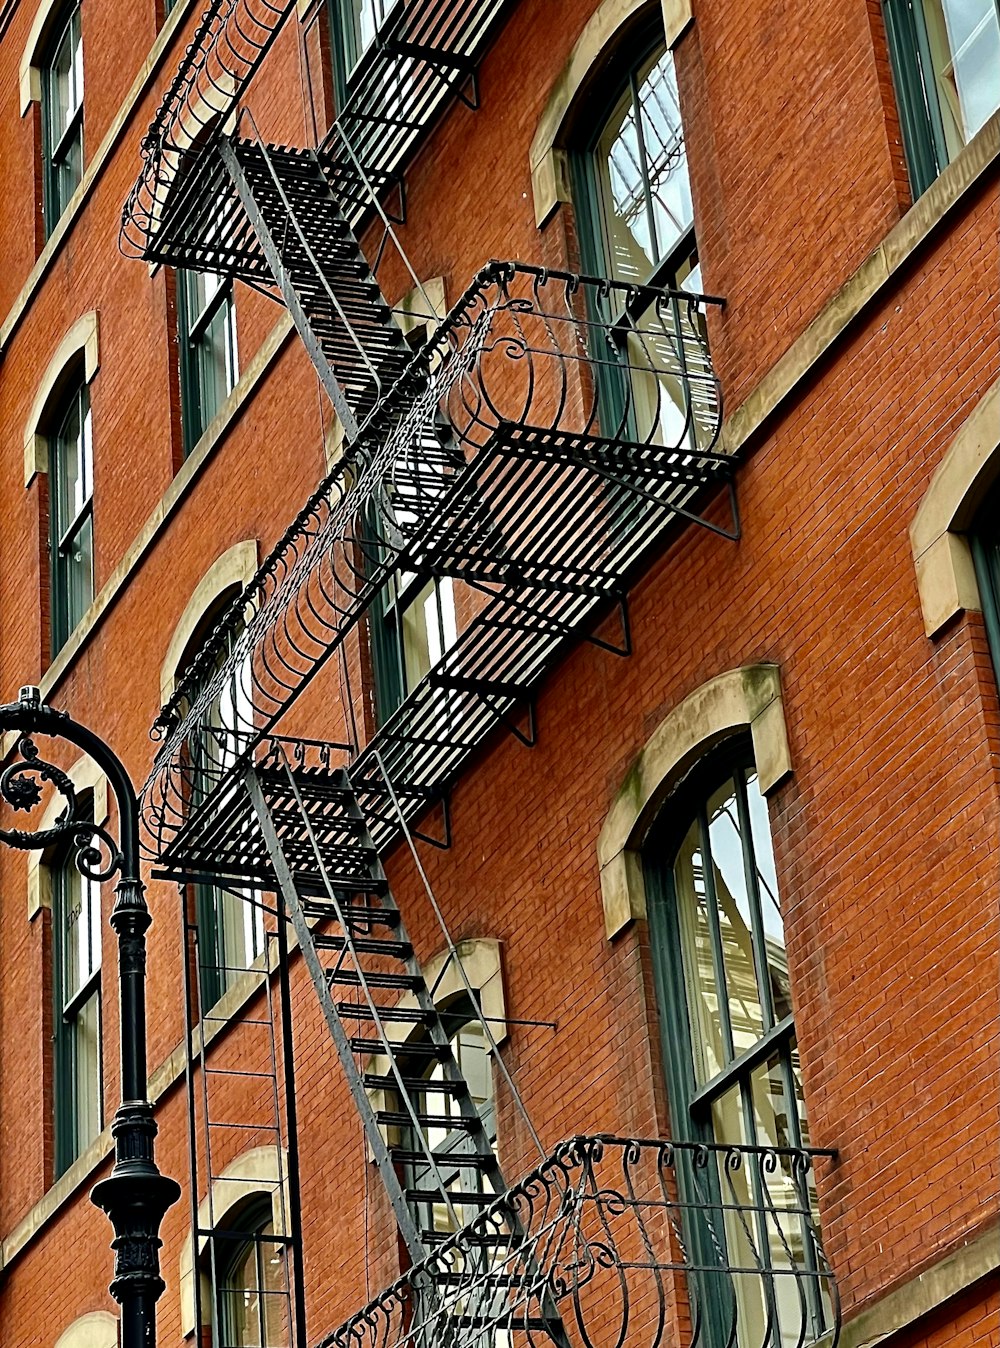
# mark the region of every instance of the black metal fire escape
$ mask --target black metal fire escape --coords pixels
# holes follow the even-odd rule
[[[493,1344],[500,1330],[567,1344],[566,1295],[586,1343],[581,1290],[616,1250],[622,1290],[637,1268],[650,1273],[663,1301],[663,1271],[693,1265],[670,1231],[680,1210],[735,1211],[709,1184],[702,1202],[661,1153],[650,1198],[612,1201],[593,1179],[601,1150],[617,1140],[579,1140],[539,1170],[539,1179],[511,1189],[502,1173],[380,862],[381,851],[445,796],[470,753],[498,726],[533,741],[518,717],[569,642],[582,639],[628,654],[628,583],[669,529],[690,520],[727,534],[706,504],[732,483],[732,462],[715,451],[722,408],[703,333],[704,297],[621,285],[512,262],[489,262],[421,351],[410,351],[358,241],[358,224],[393,230],[386,202],[426,127],[456,96],[475,106],[475,69],[504,7],[500,0],[417,0],[398,6],[353,78],[352,92],[333,130],[316,150],[264,144],[248,115],[221,129],[289,11],[291,0],[214,0],[144,143],[145,166],[124,213],[123,247],[148,259],[233,276],[284,301],[344,429],[345,454],[297,517],[189,672],[157,724],[164,741],[143,802],[157,874],[181,882],[218,883],[237,893],[280,896],[271,923],[291,925],[413,1264],[407,1280],[339,1333],[339,1348],[366,1341]],[[451,647],[367,746],[279,738],[280,717],[345,643],[389,578],[403,571],[464,582],[480,606]],[[813,1282],[827,1279],[808,1219],[807,1158],[785,1195],[791,1219],[803,1226]],[[625,624],[621,648],[593,630],[618,605]],[[661,1208],[667,1252],[654,1254],[654,1227],[638,1207]],[[627,1235],[615,1223],[630,1201],[639,1225]],[[442,1156],[441,1132],[463,1139]]]

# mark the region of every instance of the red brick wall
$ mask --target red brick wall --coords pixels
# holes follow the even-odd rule
[[[594,848],[621,777],[663,714],[716,673],[763,659],[780,664],[794,772],[770,803],[813,1143],[841,1152],[819,1183],[824,1233],[848,1314],[960,1243],[997,1211],[997,763],[1000,717],[981,619],[967,615],[933,643],[923,633],[907,529],[936,464],[1000,366],[995,290],[996,176],[897,279],[763,435],[738,479],[744,533],[738,545],[688,529],[636,587],[630,601],[634,654],[626,660],[583,645],[543,685],[535,750],[501,737],[486,747],[453,793],[454,847],[424,861],[455,937],[494,936],[502,942],[509,1016],[557,1026],[513,1028],[504,1053],[546,1147],[577,1131],[669,1132],[644,925],[606,941]],[[743,6],[704,1],[677,51],[707,287],[730,300],[711,335],[730,406],[739,402],[897,219],[906,198],[877,5]],[[78,313],[99,309],[102,365],[93,386],[99,584],[107,579],[170,482],[178,457],[165,276],[117,255],[117,215],[136,168],[136,139],[157,98],[149,95],[0,363],[0,619],[2,696],[43,671],[41,487],[22,488],[23,428],[41,369]],[[300,346],[290,342],[53,695],[112,742],[140,782],[149,768],[161,664],[173,628],[199,578],[226,548],[249,536],[268,549],[323,471],[319,392]],[[482,111],[455,107],[414,165],[402,238],[421,277],[443,274],[454,297],[488,256],[574,261],[572,210],[562,207],[540,236],[535,228],[526,153],[542,107],[592,4],[521,2],[482,69]],[[310,1335],[326,1332],[388,1281],[399,1264],[389,1212],[312,994],[296,965],[296,1054]],[[0,849],[0,1229],[7,1234],[45,1192],[46,1079],[44,918],[26,923],[25,857]],[[89,1182],[0,1278],[2,1341],[49,1345],[76,1315],[107,1305],[108,1225],[85,1201]],[[171,886],[151,884],[149,1062],[159,1064],[181,1040],[179,898]],[[29,269],[31,137],[7,95],[0,150],[11,185],[0,202],[0,309],[6,310]],[[152,36],[149,16],[128,32],[87,10],[88,94],[88,150],[113,114]],[[298,44],[289,28],[251,105],[265,135],[304,135]],[[905,1343],[985,1345],[995,1304],[975,1295]],[[162,1344],[179,1345],[177,1262],[188,1221],[187,1196],[164,1222]],[[397,851],[388,865],[421,956],[442,948],[409,858]],[[304,733],[339,734],[341,688],[331,665],[288,724]],[[159,1107],[161,1168],[186,1182],[185,1106],[178,1088]],[[509,1178],[535,1162],[525,1127],[501,1091],[499,1146]],[[243,366],[281,311],[241,289],[237,298]],[[113,945],[105,941],[106,1109],[118,1099]],[[20,11],[0,46],[0,86],[9,89],[31,15]],[[382,283],[393,298],[410,284],[390,259]]]

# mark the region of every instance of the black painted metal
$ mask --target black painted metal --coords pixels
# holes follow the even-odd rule
[[[538,1344],[538,1330],[549,1325],[542,1308],[551,1304],[560,1317],[564,1343],[579,1348],[802,1348],[826,1334],[831,1348],[839,1341],[840,1307],[815,1220],[811,1175],[814,1164],[836,1154],[822,1150],[748,1147],[594,1136],[573,1138],[321,1343],[319,1348],[474,1348],[499,1343]]]
[[[155,1124],[152,1107],[146,1097],[145,934],[151,922],[139,869],[139,810],[135,792],[123,764],[103,740],[63,712],[42,704],[37,687],[22,688],[18,702],[0,707],[0,731],[17,731],[12,760],[0,775],[0,794],[16,810],[30,811],[41,803],[44,783],[50,783],[67,803],[55,826],[42,830],[0,830],[0,843],[23,849],[40,850],[60,841],[70,844],[80,873],[100,883],[118,876],[110,922],[118,941],[121,1102],[112,1124],[116,1160],[110,1175],[96,1184],[90,1198],[109,1216],[114,1228],[115,1271],[109,1290],[121,1306],[121,1348],[155,1348],[155,1304],[165,1286],[159,1272],[159,1226],[166,1211],[181,1195],[177,1183],[159,1172],[154,1159]],[[112,788],[118,812],[119,839],[76,814],[76,794],[69,776],[42,758],[34,741],[40,736],[78,746],[100,767]]]
[[[448,1187],[439,1167],[444,1164],[429,1131],[440,1122],[427,1114],[419,1099],[425,1082],[405,1065],[411,1051],[389,1026],[410,1026],[420,1035],[417,1056],[441,1064],[445,1080],[434,1089],[450,1096],[468,1138],[468,1152],[447,1162],[483,1176],[495,1195],[507,1188],[477,1110],[450,1046],[448,1032],[428,988],[346,772],[293,767],[277,748],[267,761],[246,771],[244,782],[272,871],[267,880],[281,895],[402,1234],[414,1261],[424,1258],[437,1233],[415,1215],[416,1200],[401,1176],[417,1167],[432,1202],[446,1210],[457,1227],[463,1205],[482,1202],[479,1190]]]
[[[455,577],[484,592],[486,604],[443,661],[381,730],[378,743],[406,800],[425,803],[445,789],[467,754],[492,727],[509,721],[569,639],[585,634],[604,609],[620,603],[632,574],[673,523],[693,519],[706,490],[731,482],[733,462],[713,449],[722,417],[719,391],[704,344],[699,297],[631,287],[510,263],[492,263],[484,271],[364,423],[357,443],[316,492],[238,601],[245,626],[228,663],[219,659],[211,638],[157,723],[167,736],[143,799],[154,854],[166,854],[178,829],[191,834],[235,804],[227,780],[341,644],[390,575],[400,570]],[[355,784],[380,846],[392,821],[369,754],[356,767]],[[189,778],[193,761],[218,792],[192,813]],[[597,397],[602,377],[615,378],[621,395],[614,419]],[[227,732],[218,730],[221,697],[236,710]],[[627,323],[600,314],[621,307],[637,315]],[[382,808],[368,809],[380,792]]]

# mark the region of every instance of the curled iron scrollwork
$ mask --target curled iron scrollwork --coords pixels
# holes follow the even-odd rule
[[[79,797],[73,781],[65,771],[44,759],[30,735],[21,732],[14,748],[14,759],[0,772],[0,796],[17,812],[29,812],[42,803],[44,785],[51,785],[66,803],[50,827],[35,829],[0,829],[0,842],[24,850],[41,850],[62,844],[70,849],[77,869],[89,880],[100,883],[109,880],[122,868],[122,855],[115,841],[106,829],[81,815]]]

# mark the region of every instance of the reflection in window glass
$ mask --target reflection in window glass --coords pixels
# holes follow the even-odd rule
[[[80,6],[77,2],[72,8],[54,44],[42,78],[42,113],[44,169],[44,210],[46,235],[50,234],[80,182],[83,171],[83,56],[81,30]]]
[[[178,317],[182,399],[182,413],[185,453],[190,452],[234,388],[239,376],[235,311],[231,280],[209,273],[183,271],[178,274]]]
[[[82,384],[69,399],[64,415],[49,445],[51,627],[53,655],[59,651],[84,615],[94,597],[92,420],[88,388]]]
[[[286,1332],[287,1302],[283,1244],[274,1239],[274,1227],[270,1218],[262,1218],[254,1234],[254,1238],[237,1250],[224,1265],[219,1288],[219,1319],[222,1338],[221,1348],[284,1348],[288,1341]]]

